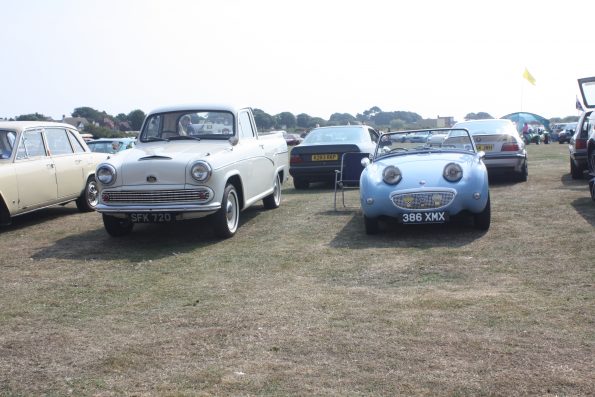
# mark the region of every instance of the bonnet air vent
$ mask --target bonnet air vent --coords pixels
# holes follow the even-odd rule
[[[155,155],[151,155],[153,156],[148,156],[140,158],[139,157],[139,161],[150,160],[172,160],[172,158],[171,157]]]

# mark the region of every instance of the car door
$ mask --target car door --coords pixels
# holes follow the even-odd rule
[[[83,164],[83,160],[79,154],[75,154],[65,128],[45,128],[45,137],[46,135],[50,155],[54,163],[56,172],[57,194],[59,199],[79,196],[84,187]]]
[[[273,185],[273,180],[274,166],[273,161],[266,156],[266,151],[264,142],[259,141],[253,121],[248,110],[241,110],[238,117],[240,141],[236,146],[241,152],[244,166],[243,173],[241,176],[244,181],[244,187],[246,194],[246,202],[270,189]]]
[[[17,207],[19,212],[54,203],[57,198],[57,190],[55,166],[53,160],[48,156],[41,129],[25,130],[22,134],[17,147],[17,152],[14,163],[16,173],[18,194],[18,203]]]

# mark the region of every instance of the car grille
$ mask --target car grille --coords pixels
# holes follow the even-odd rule
[[[435,209],[449,205],[453,200],[455,196],[454,192],[435,191],[433,192],[419,192],[394,194],[391,198],[395,206],[404,209]]]
[[[204,188],[202,189],[165,190],[135,191],[103,191],[102,196],[103,202],[108,203],[168,203],[186,202],[203,203],[209,201],[212,196],[210,189]]]

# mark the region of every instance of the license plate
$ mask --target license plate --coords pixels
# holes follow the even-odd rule
[[[401,215],[401,222],[404,224],[412,224],[435,223],[444,223],[448,221],[448,213],[442,211],[440,212],[417,212],[405,213]]]
[[[477,144],[476,147],[478,151],[482,151],[486,152],[494,150],[493,149],[493,145],[491,144]]]
[[[170,213],[132,213],[128,216],[130,216],[130,220],[134,223],[166,223],[175,221],[175,216]]]
[[[338,160],[338,154],[313,154],[312,157],[312,161],[327,161]]]

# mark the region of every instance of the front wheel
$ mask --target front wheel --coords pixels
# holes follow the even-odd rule
[[[233,236],[237,229],[239,221],[239,215],[240,209],[238,195],[234,185],[228,184],[225,188],[220,209],[212,216],[212,222],[216,235],[221,238],[229,238]]]
[[[490,198],[488,194],[488,199],[483,211],[479,213],[474,215],[474,225],[476,229],[483,230],[488,230],[490,226],[491,221],[491,217]]]
[[[132,230],[134,225],[129,218],[120,218],[104,214],[102,214],[104,226],[107,233],[113,237],[120,237],[129,234]]]
[[[595,148],[591,150],[588,155],[588,163],[589,173],[592,175],[590,176],[595,176]]]
[[[582,170],[577,167],[572,159],[570,159],[570,170],[572,179],[581,179],[582,177]]]
[[[266,209],[275,209],[280,206],[281,198],[281,183],[280,176],[278,173],[276,176],[272,194],[268,196],[263,199],[263,204]]]
[[[79,197],[75,202],[78,210],[82,212],[87,212],[94,211],[96,206],[98,203],[98,196],[99,198],[97,183],[94,176],[90,176],[86,183],[85,188]]]
[[[592,200],[595,201],[595,178],[592,178],[589,183],[590,192]]]

